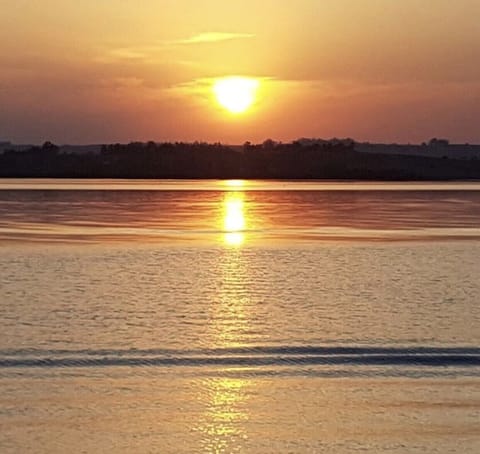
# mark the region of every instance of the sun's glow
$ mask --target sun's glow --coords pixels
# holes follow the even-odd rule
[[[252,106],[255,101],[259,84],[258,80],[251,78],[237,76],[233,76],[220,79],[215,82],[213,86],[213,90],[217,101],[221,106],[233,114],[239,114],[245,112]]]

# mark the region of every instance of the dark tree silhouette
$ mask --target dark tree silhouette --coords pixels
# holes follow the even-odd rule
[[[480,179],[480,160],[443,159],[434,157],[391,154],[364,153],[355,151],[355,143],[350,140],[312,141],[299,141],[283,144],[269,139],[260,144],[245,143],[242,147],[229,147],[219,143],[209,144],[200,142],[188,143],[157,143],[153,142],[103,145],[100,152],[79,154],[61,152],[57,146],[48,141],[42,147],[34,147],[25,151],[6,151],[0,155],[0,177],[116,178],[221,178],[330,179],[372,180],[425,180]]]

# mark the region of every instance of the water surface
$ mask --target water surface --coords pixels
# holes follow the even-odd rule
[[[422,184],[279,182],[147,182],[7,180],[0,183],[0,420],[0,451],[5,452],[262,452],[395,452],[410,453],[479,452],[480,405],[480,185],[474,183]]]
[[[391,183],[341,183],[262,181],[168,181],[163,182],[92,180],[83,181],[61,180],[4,180],[0,185],[0,240],[28,242],[40,241],[104,243],[108,241],[132,241],[156,243],[192,242],[210,245],[239,241],[264,246],[276,239],[291,242],[307,241],[380,239],[385,240],[440,239],[480,239],[480,183],[474,183]]]

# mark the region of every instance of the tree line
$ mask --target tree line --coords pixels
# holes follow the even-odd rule
[[[466,161],[418,156],[393,155],[356,152],[353,142],[328,143],[304,145],[298,142],[280,143],[268,140],[260,144],[247,143],[240,147],[196,142],[157,143],[153,142],[103,145],[99,153],[66,153],[50,142],[24,151],[6,151],[0,155],[0,177],[99,178],[134,178],[157,179],[176,178],[241,179],[323,179],[368,180],[433,180],[480,179],[480,161]]]

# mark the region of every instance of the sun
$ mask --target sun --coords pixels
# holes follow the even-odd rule
[[[236,76],[232,76],[217,80],[213,85],[213,89],[217,102],[232,114],[240,114],[245,112],[251,107],[255,100],[259,84],[258,80],[251,78]]]

